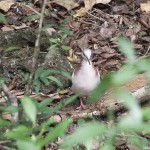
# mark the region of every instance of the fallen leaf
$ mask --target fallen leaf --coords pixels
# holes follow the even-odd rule
[[[113,10],[115,13],[121,12],[124,13],[128,13],[129,9],[128,11],[128,8],[126,4],[124,4],[119,6],[115,6],[114,5]]]
[[[68,56],[67,58],[70,62],[79,63],[79,60],[77,58],[71,57]]]
[[[19,29],[23,29],[27,27],[28,27],[25,23],[21,23],[23,24],[19,26],[13,25],[12,26],[13,28],[17,30]]]
[[[58,93],[63,95],[69,93],[70,90],[68,89],[64,89],[66,90],[62,90]]]
[[[68,11],[72,10],[74,8],[79,6],[80,5],[72,0],[62,0],[64,1],[60,0],[55,0],[54,3],[55,3],[66,8]]]
[[[102,27],[100,30],[100,36],[107,39],[108,38],[110,38],[114,32],[115,32],[117,28],[116,24],[112,24],[111,26],[106,27]]]
[[[87,12],[87,11],[91,10],[94,5],[99,3],[106,4],[110,2],[112,0],[84,0],[85,7],[80,8],[76,13],[74,16],[76,19],[76,17],[80,17],[84,16]]]
[[[57,31],[53,28],[47,28],[43,30],[50,35],[51,35]]]
[[[117,55],[114,53],[113,54],[105,53],[106,54],[102,54],[102,57],[107,59],[113,57]]]
[[[73,21],[69,23],[69,27],[73,30],[76,31],[80,28],[81,24],[81,23],[77,21]]]
[[[140,4],[141,10],[147,12],[145,13],[150,13],[150,1],[146,3],[142,3]]]
[[[93,6],[97,3],[96,0],[84,0],[85,8],[88,10],[92,9]]]
[[[50,119],[51,119],[56,123],[58,123],[62,121],[62,120],[61,116],[56,114],[56,115],[50,117]]]
[[[13,5],[15,3],[14,0],[2,0],[4,1],[0,1],[0,10],[4,10],[2,11],[6,12],[10,9],[11,5]]]
[[[87,13],[88,9],[84,7],[83,7],[78,10],[77,11],[75,15],[73,15],[74,18],[81,17],[85,15]]]
[[[12,27],[8,26],[5,26],[0,29],[5,32],[9,31],[13,31],[14,29]]]
[[[38,0],[34,0],[34,4],[35,4],[40,1]]]
[[[129,5],[130,4],[134,1],[132,0],[123,0],[125,3]]]
[[[88,46],[88,37],[86,33],[83,37],[77,40],[78,47],[81,49],[87,48]]]
[[[111,0],[96,0],[96,4],[100,3],[105,4],[109,3]]]
[[[112,60],[106,60],[108,61],[104,64],[107,66],[114,66],[118,64],[118,60],[114,59],[110,59]]]
[[[9,113],[3,113],[2,116],[3,119],[8,120],[12,120],[12,115]]]

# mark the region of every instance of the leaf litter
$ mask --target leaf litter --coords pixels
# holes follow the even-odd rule
[[[47,10],[45,10],[46,13],[51,12],[45,19],[44,25],[50,24],[54,24],[58,25],[58,21],[62,21],[65,19],[70,20],[64,25],[62,24],[60,25],[66,27],[73,32],[72,36],[68,38],[69,44],[71,48],[69,58],[73,57],[79,59],[80,57],[82,47],[83,48],[88,47],[92,49],[94,54],[93,61],[100,71],[103,76],[105,74],[111,71],[119,70],[117,69],[125,62],[125,58],[119,53],[116,42],[119,36],[126,36],[130,39],[134,46],[139,57],[145,56],[150,54],[150,47],[149,43],[150,39],[150,6],[148,1],[140,0],[136,1],[130,0],[124,0],[120,3],[116,1],[106,0],[81,0],[79,4],[76,0],[70,1],[66,0],[63,4],[61,0],[57,0],[52,3],[47,4]],[[28,28],[30,27],[36,29],[38,22],[37,22],[40,12],[40,0],[35,0],[34,3],[20,5],[11,0],[5,0],[5,5],[3,0],[0,3],[0,9],[2,13],[8,20],[8,24],[0,23],[0,31],[6,32],[12,30],[18,30],[22,28]],[[70,94],[67,90],[54,93],[47,95],[39,94],[37,99],[41,99],[47,97],[54,97],[57,101],[61,99],[69,96]],[[116,144],[116,149],[131,149],[124,139],[120,139]],[[53,35],[53,33],[57,33],[57,29],[52,27],[46,29],[46,31],[49,35]],[[54,143],[47,148],[53,147],[53,149],[57,148],[58,144]],[[70,107],[68,111],[73,111],[74,108]],[[13,89],[16,94],[18,92],[14,90],[15,85]],[[21,97],[20,92],[18,95]]]

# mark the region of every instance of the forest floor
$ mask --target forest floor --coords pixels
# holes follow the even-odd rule
[[[74,66],[78,65],[79,61],[75,62],[74,59],[80,60],[81,52],[82,48],[91,48],[93,52],[93,61],[94,65],[98,68],[102,77],[109,72],[118,70],[126,61],[125,57],[119,52],[118,48],[117,41],[120,36],[124,36],[129,38],[135,48],[136,54],[139,58],[148,57],[150,54],[150,10],[143,10],[142,4],[148,4],[148,0],[121,0],[115,1],[113,0],[108,3],[104,4],[98,3],[93,4],[93,7],[87,12],[82,14],[81,7],[85,8],[84,7],[84,2],[81,0],[67,5],[68,1],[66,0],[66,3],[48,3],[45,10],[45,14],[43,26],[48,28],[45,29],[48,35],[54,39],[59,36],[61,43],[61,44],[65,44],[62,51],[66,50],[64,54],[67,60],[69,60],[72,64]],[[5,16],[7,20],[7,24],[0,22],[0,32],[6,32],[13,31],[14,33],[20,30],[30,28],[37,29],[39,24],[38,20],[40,15],[41,1],[37,0],[32,3],[24,4],[20,2],[13,3],[7,6],[6,10],[4,10],[4,6],[0,6],[0,10]],[[133,150],[134,148],[123,139],[122,141],[116,142],[116,149],[119,150]],[[13,90],[18,89],[16,80],[17,76],[14,74],[9,81],[10,89]],[[50,44],[50,49],[54,48],[58,49],[60,45],[55,45],[53,40],[51,46]],[[57,100],[61,98],[56,93],[48,93],[53,95],[54,94]],[[41,47],[42,53],[47,51],[48,47],[45,48]],[[70,95],[67,90],[63,90],[62,94]],[[62,30],[65,33],[65,37],[60,36]],[[75,5],[78,4],[78,7],[70,7],[70,5]],[[29,46],[30,48],[31,44],[30,42],[29,45],[23,45],[23,47]],[[0,51],[1,55],[3,55],[2,51]],[[54,146],[53,150],[58,146]]]

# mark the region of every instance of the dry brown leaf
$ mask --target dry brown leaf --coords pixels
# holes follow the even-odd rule
[[[109,3],[111,0],[96,0],[96,4],[100,3],[105,4]]]
[[[102,27],[100,30],[100,36],[107,39],[108,37],[109,39],[116,30],[117,28],[118,27],[114,24],[109,27]]]
[[[85,15],[87,12],[89,10],[84,7],[83,7],[78,10],[77,11],[75,15],[73,15],[74,18],[81,17]]]
[[[38,0],[34,0],[34,4],[35,4],[40,1]]]
[[[13,31],[14,29],[12,27],[8,26],[5,26],[0,29],[5,32],[9,31]]]
[[[80,5],[72,0],[55,0],[54,3],[55,3],[66,8],[68,11],[72,10],[74,8],[79,6]]]
[[[29,27],[24,23],[23,22],[20,26],[12,25],[13,28],[17,30],[19,29],[23,29],[27,27]]]
[[[77,44],[80,49],[83,49],[88,47],[88,37],[86,33],[83,37],[77,40]]]
[[[112,0],[84,0],[85,7],[80,8],[74,16],[76,18],[77,17],[81,17],[85,15],[87,11],[91,10],[94,5],[99,3],[106,4],[110,2]]]
[[[62,119],[60,115],[53,115],[55,116],[51,116],[50,119],[51,119],[56,123],[58,123],[62,121]]]
[[[92,9],[92,7],[95,6],[93,5],[97,3],[96,0],[84,0],[85,8],[88,10]]]
[[[150,13],[150,1],[146,2],[148,3],[142,3],[140,4],[141,10],[147,12],[145,13]]]
[[[70,62],[79,63],[79,60],[78,59],[74,57],[70,57],[68,56],[67,58]]]
[[[53,28],[46,28],[44,31],[50,35],[51,35],[57,31]]]
[[[0,1],[0,10],[4,10],[2,11],[6,12],[10,9],[11,5],[13,5],[15,3],[14,0],[2,0],[4,1]]]
[[[112,60],[108,60],[105,64],[107,66],[114,66],[118,64],[118,60],[114,59],[110,59]]]
[[[107,59],[112,57],[116,56],[116,53],[111,54],[107,53],[103,54],[102,53],[102,57]]]

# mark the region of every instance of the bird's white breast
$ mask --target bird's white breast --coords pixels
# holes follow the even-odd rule
[[[93,67],[93,65],[88,63],[86,60],[84,63],[83,61],[80,69],[76,74],[73,74],[72,79],[72,89],[74,92],[78,92],[83,95],[89,95],[92,90],[94,90],[100,81],[99,73],[97,71],[95,67]]]

